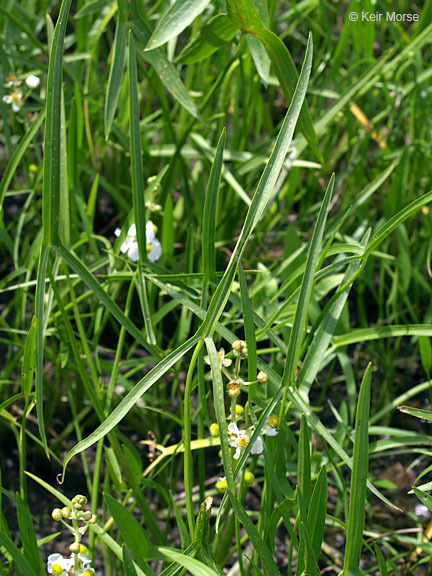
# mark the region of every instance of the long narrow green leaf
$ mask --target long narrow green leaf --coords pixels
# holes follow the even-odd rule
[[[307,45],[305,57],[298,84],[292,101],[267,164],[256,189],[238,240],[227,268],[223,277],[216,290],[208,309],[207,315],[200,329],[200,333],[205,337],[213,333],[216,324],[226,305],[235,275],[237,267],[251,234],[261,218],[267,204],[271,196],[293,136],[296,123],[305,97],[312,64],[312,38],[310,37]]]
[[[64,41],[69,12],[72,0],[63,0],[54,33],[49,59],[46,98],[46,114],[43,168],[44,172],[43,187],[43,241],[44,245],[58,244],[59,240],[58,232],[59,216],[59,194],[61,187],[61,177],[60,173],[61,161],[61,101],[63,70],[63,57]]]
[[[20,162],[37,132],[40,128],[45,118],[45,110],[42,110],[32,124],[30,128],[23,138],[11,157],[3,174],[0,184],[0,216],[1,218],[3,207],[3,203],[6,192]]]
[[[35,572],[31,564],[16,545],[4,532],[0,532],[0,544],[10,555],[16,563],[20,570],[27,576],[38,576],[39,573]]]
[[[303,414],[300,421],[300,432],[298,452],[298,473],[297,482],[303,497],[304,504],[307,510],[309,509],[311,494],[311,466],[310,443],[307,421]]]
[[[130,410],[139,398],[154,384],[180,359],[195,345],[199,338],[195,335],[172,352],[151,370],[145,377],[141,379],[116,407],[105,421],[93,432],[87,437],[73,447],[66,455],[63,465],[62,480],[64,480],[65,473],[68,462],[77,454],[91,446],[110,432],[124,417]]]
[[[390,338],[404,336],[432,336],[432,324],[410,324],[406,325],[382,326],[373,328],[357,329],[353,330],[346,334],[342,334],[332,337],[332,345],[336,348],[359,342],[365,342],[385,338]]]
[[[182,51],[176,61],[181,64],[189,64],[198,62],[208,57],[234,38],[238,31],[238,28],[227,14],[218,14],[208,20],[201,29],[198,35],[189,42]]]
[[[312,293],[313,283],[314,277],[318,263],[327,215],[334,187],[334,175],[332,175],[323,200],[321,206],[307,258],[306,267],[297,304],[296,313],[290,337],[284,372],[282,380],[285,386],[290,386],[294,383],[297,366],[299,359],[302,341],[306,327],[308,308]]]
[[[265,572],[269,576],[280,576],[280,573],[269,549],[260,536],[255,526],[242,505],[231,490],[228,490],[227,493],[231,503],[240,521],[243,525],[251,541],[251,542],[261,561]]]
[[[46,271],[51,247],[42,245],[39,260],[37,274],[37,279],[35,295],[35,313],[37,326],[35,351],[36,355],[35,364],[35,382],[36,410],[38,421],[38,428],[42,444],[48,457],[48,448],[45,429],[43,408],[44,398],[43,367],[44,328],[45,326],[44,307],[45,289]]]
[[[34,528],[30,512],[27,506],[18,493],[16,499],[18,523],[21,540],[21,545],[25,556],[32,566],[38,573],[42,573],[42,565]]]
[[[118,20],[115,35],[113,51],[109,75],[105,101],[104,114],[104,120],[105,138],[108,139],[111,129],[114,117],[118,104],[125,68],[126,60],[128,27],[127,20],[128,15],[127,4],[125,0],[117,0],[118,12]]]
[[[365,517],[366,495],[368,468],[369,434],[368,430],[369,424],[371,380],[371,364],[369,364],[365,372],[360,389],[356,414],[356,421],[350,496],[349,514],[348,519],[344,565],[343,574],[360,570],[360,558],[362,546],[363,532]]]
[[[308,522],[310,527],[311,533],[312,547],[314,552],[315,558],[319,558],[322,543],[324,534],[325,522],[327,507],[328,490],[327,481],[327,472],[324,466],[320,472],[315,484],[311,500],[308,517]]]
[[[214,406],[218,425],[221,445],[224,473],[227,483],[228,489],[234,493],[235,487],[233,478],[232,463],[228,439],[227,423],[225,409],[225,397],[220,364],[216,348],[214,344],[213,339],[209,337],[205,341],[209,357],[212,374]]]
[[[268,29],[261,19],[259,14],[252,0],[227,0],[227,4],[228,14],[241,30],[248,34],[252,34],[261,40],[266,48],[276,72],[281,87],[288,102],[293,98],[294,88],[298,79],[298,74],[290,53],[284,43],[278,36]],[[306,103],[299,117],[299,124],[313,152],[321,163],[323,161],[314,128]]]
[[[156,48],[156,49],[144,52],[142,56],[154,69],[162,83],[171,96],[193,116],[199,118],[198,110],[196,105],[189,94],[176,69],[162,48]],[[150,32],[145,21],[138,19],[130,20],[130,26],[142,46],[146,45],[150,36]]]
[[[36,359],[35,355],[36,349],[37,325],[37,320],[36,316],[33,316],[28,334],[25,342],[22,366],[21,375],[21,391],[27,397],[31,392],[33,380],[35,363]]]
[[[81,279],[94,293],[109,311],[117,320],[146,350],[157,358],[159,357],[159,353],[153,345],[149,344],[142,334],[132,322],[125,315],[119,307],[104,290],[91,272],[74,254],[62,246],[56,246],[55,250],[72,269],[78,274]]]
[[[158,21],[156,28],[147,44],[146,51],[148,51],[163,45],[169,40],[179,35],[206,7],[211,0],[176,0]]]
[[[219,139],[215,155],[210,174],[205,198],[202,231],[202,257],[204,273],[203,282],[209,282],[215,278],[216,274],[215,230],[216,224],[216,215],[218,192],[220,184],[223,162],[223,154],[225,145],[226,133],[224,129]]]
[[[428,421],[432,421],[432,411],[428,410],[413,408],[415,407],[406,406],[402,405],[404,406],[399,406],[398,409],[400,412],[405,413],[418,418]]]
[[[130,142],[132,185],[136,231],[139,252],[138,271],[138,289],[148,341],[153,345],[157,342],[153,330],[145,280],[142,273],[142,268],[145,261],[147,261],[147,249],[145,207],[145,201],[142,166],[141,144],[140,123],[138,93],[138,85],[136,56],[132,31],[129,31],[129,93],[130,115]]]

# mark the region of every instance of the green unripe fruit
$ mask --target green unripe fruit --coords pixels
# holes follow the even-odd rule
[[[246,485],[250,485],[255,481],[255,477],[253,473],[248,471],[247,470],[244,474],[244,482]]]
[[[226,492],[228,487],[226,480],[222,479],[221,479],[216,482],[215,487],[218,493],[222,494]]]
[[[212,423],[209,428],[210,434],[213,437],[218,437],[219,435],[219,425],[216,423]]]

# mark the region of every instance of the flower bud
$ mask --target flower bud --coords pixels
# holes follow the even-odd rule
[[[244,474],[244,482],[246,485],[250,485],[255,481],[255,477],[253,473],[249,471],[246,471]]]
[[[225,479],[221,479],[216,482],[215,487],[218,493],[222,494],[226,492],[228,487]]]
[[[57,521],[61,520],[62,516],[62,511],[58,508],[54,508],[51,514],[51,515],[54,520]]]
[[[79,549],[79,553],[83,555],[84,554],[87,552],[87,547],[85,545],[81,544],[80,543]]]
[[[72,503],[75,509],[80,510],[85,506],[87,502],[87,498],[85,496],[81,495],[77,495],[72,499]]]
[[[82,512],[82,518],[85,522],[89,522],[92,516],[92,514],[89,510]]]
[[[232,348],[235,356],[242,358],[246,358],[248,353],[246,342],[242,340],[237,340],[232,343]]]
[[[257,376],[257,378],[258,382],[262,383],[266,383],[268,378],[266,373],[262,371],[260,371]]]
[[[80,545],[79,542],[75,541],[69,547],[70,552],[75,553],[79,553],[80,549]]]
[[[228,395],[231,398],[235,398],[239,396],[241,391],[241,381],[239,378],[238,380],[234,380],[229,382],[226,387]]]
[[[219,435],[219,425],[216,423],[212,423],[209,428],[210,434],[213,437],[218,437]]]
[[[71,509],[68,507],[63,507],[61,510],[61,514],[64,519],[68,519],[71,515]]]
[[[52,574],[55,576],[59,576],[63,574],[63,570],[62,566],[58,563],[54,563],[52,566],[51,571],[52,569]]]
[[[238,404],[236,404],[235,408],[235,412],[237,416],[239,416],[243,415],[244,411],[244,407]]]
[[[97,516],[96,514],[92,514],[92,515],[89,521],[89,524],[95,524],[97,521]]]

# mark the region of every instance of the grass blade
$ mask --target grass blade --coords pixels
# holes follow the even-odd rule
[[[366,495],[368,468],[369,434],[368,436],[371,383],[371,364],[369,364],[365,372],[360,389],[356,414],[356,422],[350,496],[349,512],[347,530],[345,556],[343,574],[360,573],[360,558],[362,546],[363,532],[365,517]]]
[[[224,275],[217,288],[208,309],[206,317],[200,329],[200,333],[205,337],[213,333],[216,324],[227,302],[238,264],[252,232],[258,223],[272,194],[273,189],[281,169],[293,137],[295,127],[305,97],[312,64],[312,57],[313,49],[311,36],[309,39],[302,69],[297,87],[292,101],[283,123],[274,147],[270,157],[256,189],[241,232],[230,261]]]
[[[137,239],[139,252],[138,271],[138,289],[147,336],[149,343],[154,345],[156,341],[152,325],[145,280],[142,273],[143,264],[147,261],[147,252],[145,201],[143,179],[141,145],[140,123],[138,93],[138,84],[136,58],[134,39],[131,30],[129,33],[129,93],[130,115],[130,142],[132,187],[134,211]]]
[[[209,178],[205,199],[204,208],[202,230],[202,242],[203,282],[209,282],[215,279],[216,275],[215,229],[216,224],[217,201],[223,164],[223,155],[226,137],[226,133],[224,129],[219,139]]]
[[[67,465],[74,456],[91,446],[110,432],[125,416],[140,397],[154,384],[181,358],[197,343],[198,339],[196,335],[172,352],[148,373],[145,377],[141,379],[116,407],[105,421],[91,434],[73,447],[66,455],[63,464],[62,480],[63,482]]]
[[[176,0],[159,20],[157,26],[148,42],[145,50],[148,51],[163,45],[169,40],[177,36],[188,26],[192,23],[195,19],[206,7],[211,0]]]
[[[108,139],[111,129],[114,117],[118,104],[126,63],[127,41],[128,26],[127,22],[128,16],[127,4],[125,0],[118,0],[117,4],[118,8],[118,20],[115,34],[113,52],[108,80],[104,111],[104,119],[105,139]]]
[[[231,503],[240,521],[243,525],[251,541],[251,542],[261,561],[265,572],[269,576],[280,576],[280,573],[269,549],[260,536],[255,526],[249,517],[246,511],[242,505],[231,490],[228,490],[227,493]]]

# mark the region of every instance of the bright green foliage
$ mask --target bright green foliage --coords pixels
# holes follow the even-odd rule
[[[432,122],[431,78],[432,0],[415,4],[402,0],[395,13],[419,17],[398,21],[385,3],[251,0],[93,0],[5,1],[0,3],[0,353],[0,575],[46,573],[48,556],[70,545],[58,541],[72,533],[71,556],[85,543],[73,571],[91,576],[87,552],[96,571],[111,576],[183,575],[313,575],[337,568],[342,575],[422,573],[431,561],[429,514],[432,510],[430,400],[432,361],[432,180],[430,169]],[[55,570],[72,573],[67,553]],[[66,497],[78,485],[84,497]]]

